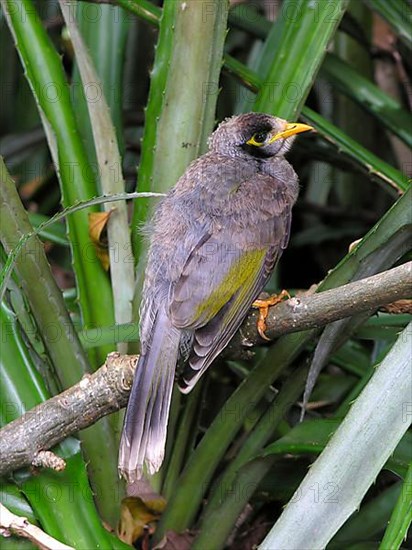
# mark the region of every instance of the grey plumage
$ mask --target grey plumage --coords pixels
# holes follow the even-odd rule
[[[157,472],[163,460],[170,401],[176,366],[180,358],[187,362],[179,388],[185,393],[189,392],[198,379],[227,344],[240,325],[253,301],[260,293],[289,239],[291,211],[298,194],[298,179],[293,169],[283,156],[290,146],[295,136],[269,139],[285,129],[286,121],[263,114],[251,113],[225,120],[209,139],[209,152],[193,162],[174,187],[158,206],[154,216],[141,305],[141,353],[128,406],[120,448],[119,471],[130,481],[141,477],[145,465],[149,473]],[[266,137],[262,144],[248,144],[253,136]]]

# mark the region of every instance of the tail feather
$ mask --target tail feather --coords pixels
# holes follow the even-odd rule
[[[157,314],[152,330],[152,338],[147,350],[139,359],[126,413],[119,453],[119,471],[128,481],[132,482],[142,477],[145,466],[149,474],[155,473],[161,466],[164,456],[170,404],[179,349],[180,331],[173,327],[165,312],[161,310]]]

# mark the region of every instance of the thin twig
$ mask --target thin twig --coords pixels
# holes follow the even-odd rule
[[[43,550],[74,550],[73,547],[64,544],[49,535],[36,526],[30,523],[26,518],[18,516],[9,511],[4,505],[0,504],[0,535],[7,537],[14,535],[26,538],[33,542],[37,547]]]

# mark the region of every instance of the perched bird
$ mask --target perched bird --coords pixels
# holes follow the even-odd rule
[[[177,363],[184,365],[179,388],[187,394],[217,356],[226,346],[242,322],[252,304],[262,290],[275,265],[288,243],[292,208],[298,196],[298,177],[284,155],[290,148],[296,134],[313,128],[303,124],[293,123],[261,113],[249,113],[230,118],[221,123],[209,139],[209,151],[193,162],[157,208],[150,228],[151,238],[140,312],[140,331],[141,351],[126,413],[119,453],[119,469],[122,475],[131,482],[141,477],[145,468],[150,475],[159,469],[163,461],[171,396]]]

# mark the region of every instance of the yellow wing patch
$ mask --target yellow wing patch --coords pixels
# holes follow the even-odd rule
[[[267,252],[265,248],[245,252],[236,260],[217,288],[213,290],[209,296],[203,303],[199,304],[194,316],[195,319],[202,317],[208,322],[218,313],[223,306],[227,304],[232,297],[237,293],[236,303],[243,303],[244,297],[247,293],[249,288],[253,285],[261,269],[262,264]]]

